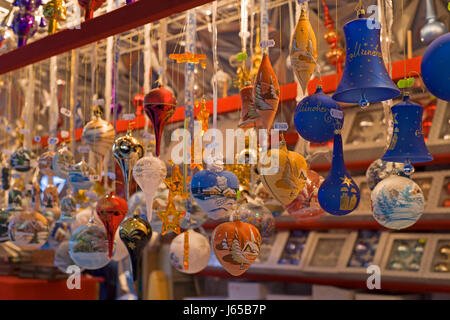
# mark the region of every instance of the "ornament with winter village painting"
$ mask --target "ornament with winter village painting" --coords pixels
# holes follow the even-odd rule
[[[214,229],[211,239],[211,245],[217,259],[225,269],[229,273],[234,276],[239,276],[245,273],[258,256],[260,252],[261,242],[262,241],[260,233],[256,227],[251,224],[240,221],[238,216],[234,216],[234,221],[221,224]]]
[[[226,218],[228,218],[236,203],[236,199],[239,188],[239,182],[237,176],[231,172],[223,170],[223,165],[214,160],[213,164],[209,165],[208,169],[199,171],[192,177],[191,186],[191,193],[200,208],[212,219],[216,220]]]
[[[13,169],[20,172],[26,172],[30,170],[31,168],[31,161],[32,155],[31,151],[28,150],[23,148],[24,147],[19,147],[15,152],[11,154],[10,159],[10,164]]]

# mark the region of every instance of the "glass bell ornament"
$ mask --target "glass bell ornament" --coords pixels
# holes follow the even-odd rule
[[[143,250],[150,240],[152,235],[152,229],[149,223],[141,217],[135,215],[132,217],[126,218],[120,225],[119,230],[119,234],[120,238],[123,242],[127,248],[131,259],[133,272],[133,279],[135,280],[139,278],[142,253]]]
[[[69,252],[70,256],[77,266],[90,270],[94,270],[102,268],[110,262],[108,251],[108,242],[107,235],[103,226],[100,226],[93,223],[93,218],[85,225],[83,225],[74,230],[69,241]]]
[[[49,236],[49,228],[47,220],[42,214],[32,211],[24,211],[16,214],[10,221],[8,228],[9,239],[17,246],[24,250],[36,250],[45,244]]]
[[[129,197],[129,183],[130,179],[131,171],[135,164],[139,159],[143,157],[144,153],[144,148],[141,142],[136,138],[132,134],[130,129],[125,136],[120,137],[115,140],[112,149],[113,154],[117,162],[120,166],[124,177],[124,182],[126,193],[126,199],[130,198]]]
[[[320,206],[327,212],[333,215],[345,215],[350,213],[357,208],[360,200],[360,192],[358,186],[348,173],[345,166],[343,155],[342,137],[340,131],[336,131],[334,136],[333,153],[331,168],[327,176],[320,186],[318,193],[318,198]]]
[[[257,228],[251,224],[242,222],[236,216],[234,221],[222,223],[215,228],[211,237],[211,245],[217,259],[227,272],[234,276],[239,276],[246,272],[259,255],[262,241],[261,236]]]
[[[211,256],[211,250],[209,240],[203,235],[193,230],[188,230],[178,235],[172,240],[169,250],[169,259],[172,266],[179,271],[183,273],[192,274],[200,272],[207,266]]]
[[[371,193],[371,201],[373,214],[376,221],[380,224],[387,228],[397,230],[406,228],[414,224],[422,215],[424,208],[424,196],[422,191],[416,183],[410,179],[402,176],[392,175],[378,183]]]
[[[344,115],[342,109],[338,103],[323,93],[322,86],[319,85],[315,93],[312,95],[306,97],[297,105],[294,116],[294,120],[295,126],[298,132],[305,140],[316,143],[323,143],[331,140],[334,135],[334,130],[342,128]]]
[[[114,245],[114,239],[116,231],[120,224],[126,216],[128,211],[128,206],[126,200],[118,196],[112,192],[99,200],[96,207],[96,211],[98,216],[104,225],[107,234],[108,242],[109,257],[112,258]]]
[[[158,158],[160,154],[160,148],[162,133],[165,126],[167,122],[171,117],[175,111],[176,107],[176,100],[172,92],[161,86],[160,87],[150,90],[148,94],[144,97],[144,110],[151,121],[154,129],[155,139],[156,142],[155,153]]]
[[[423,81],[426,87],[432,94],[438,98],[446,101],[450,101],[450,89],[449,85],[450,71],[450,59],[448,58],[450,55],[450,33],[446,33],[433,41],[427,48],[422,58],[421,67],[421,73]]]
[[[400,95],[400,91],[394,83],[387,72],[383,59],[381,51],[380,36],[380,28],[369,28],[372,22],[365,18],[361,10],[357,19],[349,22],[343,26],[346,38],[346,60],[341,80],[335,92],[331,97],[336,101],[348,103],[357,103],[364,108],[370,103],[379,102],[395,98]]]
[[[155,193],[160,185],[165,179],[167,174],[167,170],[164,162],[158,158],[150,154],[142,158],[137,161],[133,168],[133,177],[145,195],[147,214],[147,220],[150,221],[152,220],[152,214],[153,200]]]
[[[271,212],[265,206],[260,203],[256,201],[250,201],[240,205],[236,212],[239,216],[240,220],[243,222],[249,223],[255,226],[259,231],[263,239],[265,238],[269,238],[273,235],[275,228],[275,220]]]
[[[206,169],[199,171],[192,177],[191,186],[191,194],[198,205],[211,219],[216,220],[229,217],[230,214],[236,203],[236,198],[239,187],[239,181],[235,174],[229,171],[223,170],[218,166],[216,167],[213,165]]]
[[[298,194],[295,200],[290,203],[286,207],[287,212],[296,220],[302,222],[311,222],[316,221],[320,219],[325,215],[325,211],[321,207],[318,201],[318,191],[322,182],[324,181],[324,178],[312,170],[308,170],[307,179],[304,187]]]
[[[409,96],[405,95],[402,102],[395,105],[391,108],[392,112],[394,125],[393,134],[391,138],[390,143],[382,159],[382,160],[387,161],[398,162],[405,163],[404,167],[404,171],[406,174],[410,174],[414,171],[411,163],[418,163],[432,161],[433,157],[429,152],[426,146],[423,135],[422,126],[422,119],[423,107],[410,101]]]

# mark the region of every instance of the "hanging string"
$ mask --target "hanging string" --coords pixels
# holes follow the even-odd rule
[[[132,53],[133,55],[132,46],[132,42],[133,40],[131,35],[129,42],[129,51],[130,49],[129,56],[129,83],[128,102],[128,113],[132,112],[131,111],[131,94],[132,70]],[[129,119],[129,123],[128,126],[130,126],[131,121]]]
[[[213,68],[214,72],[213,81],[213,122],[214,136],[213,141],[216,142],[217,118],[217,112],[218,96],[217,89],[218,91],[217,82],[218,65],[217,48],[217,23],[216,19],[217,17],[217,1],[212,2],[212,25],[213,47]]]
[[[404,72],[404,77],[406,80],[407,76],[406,59],[406,50],[407,34],[406,25],[405,25],[404,42],[403,48]],[[401,0],[401,20],[403,24],[404,20],[403,22],[404,17],[404,0]]]

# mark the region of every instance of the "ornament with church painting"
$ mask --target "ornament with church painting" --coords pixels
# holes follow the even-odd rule
[[[32,211],[24,211],[16,214],[10,221],[8,228],[9,239],[17,246],[24,250],[36,250],[45,244],[49,236],[49,229],[47,219],[40,213]]]
[[[197,273],[204,269],[207,266],[211,256],[211,248],[208,239],[203,235],[191,229],[176,236],[171,242],[169,252],[169,258],[172,265],[174,267],[179,271],[184,273],[191,274]]]
[[[251,224],[242,222],[236,216],[235,221],[223,223],[216,227],[213,232],[211,238],[211,243],[215,256],[228,273],[234,276],[239,276],[246,272],[251,265],[255,260],[259,254],[262,240],[259,232],[257,228]]]

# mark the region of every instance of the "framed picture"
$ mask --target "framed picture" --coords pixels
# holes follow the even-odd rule
[[[431,278],[450,279],[450,234],[434,234],[431,242],[430,251],[431,253],[428,258],[425,267],[424,276],[427,278]]]
[[[290,231],[286,231],[283,233],[284,241],[282,245],[282,249],[277,254],[273,268],[283,270],[299,270],[302,262],[305,258],[306,253],[306,249],[308,248],[311,237],[314,232],[307,231],[301,230],[292,230]]]

